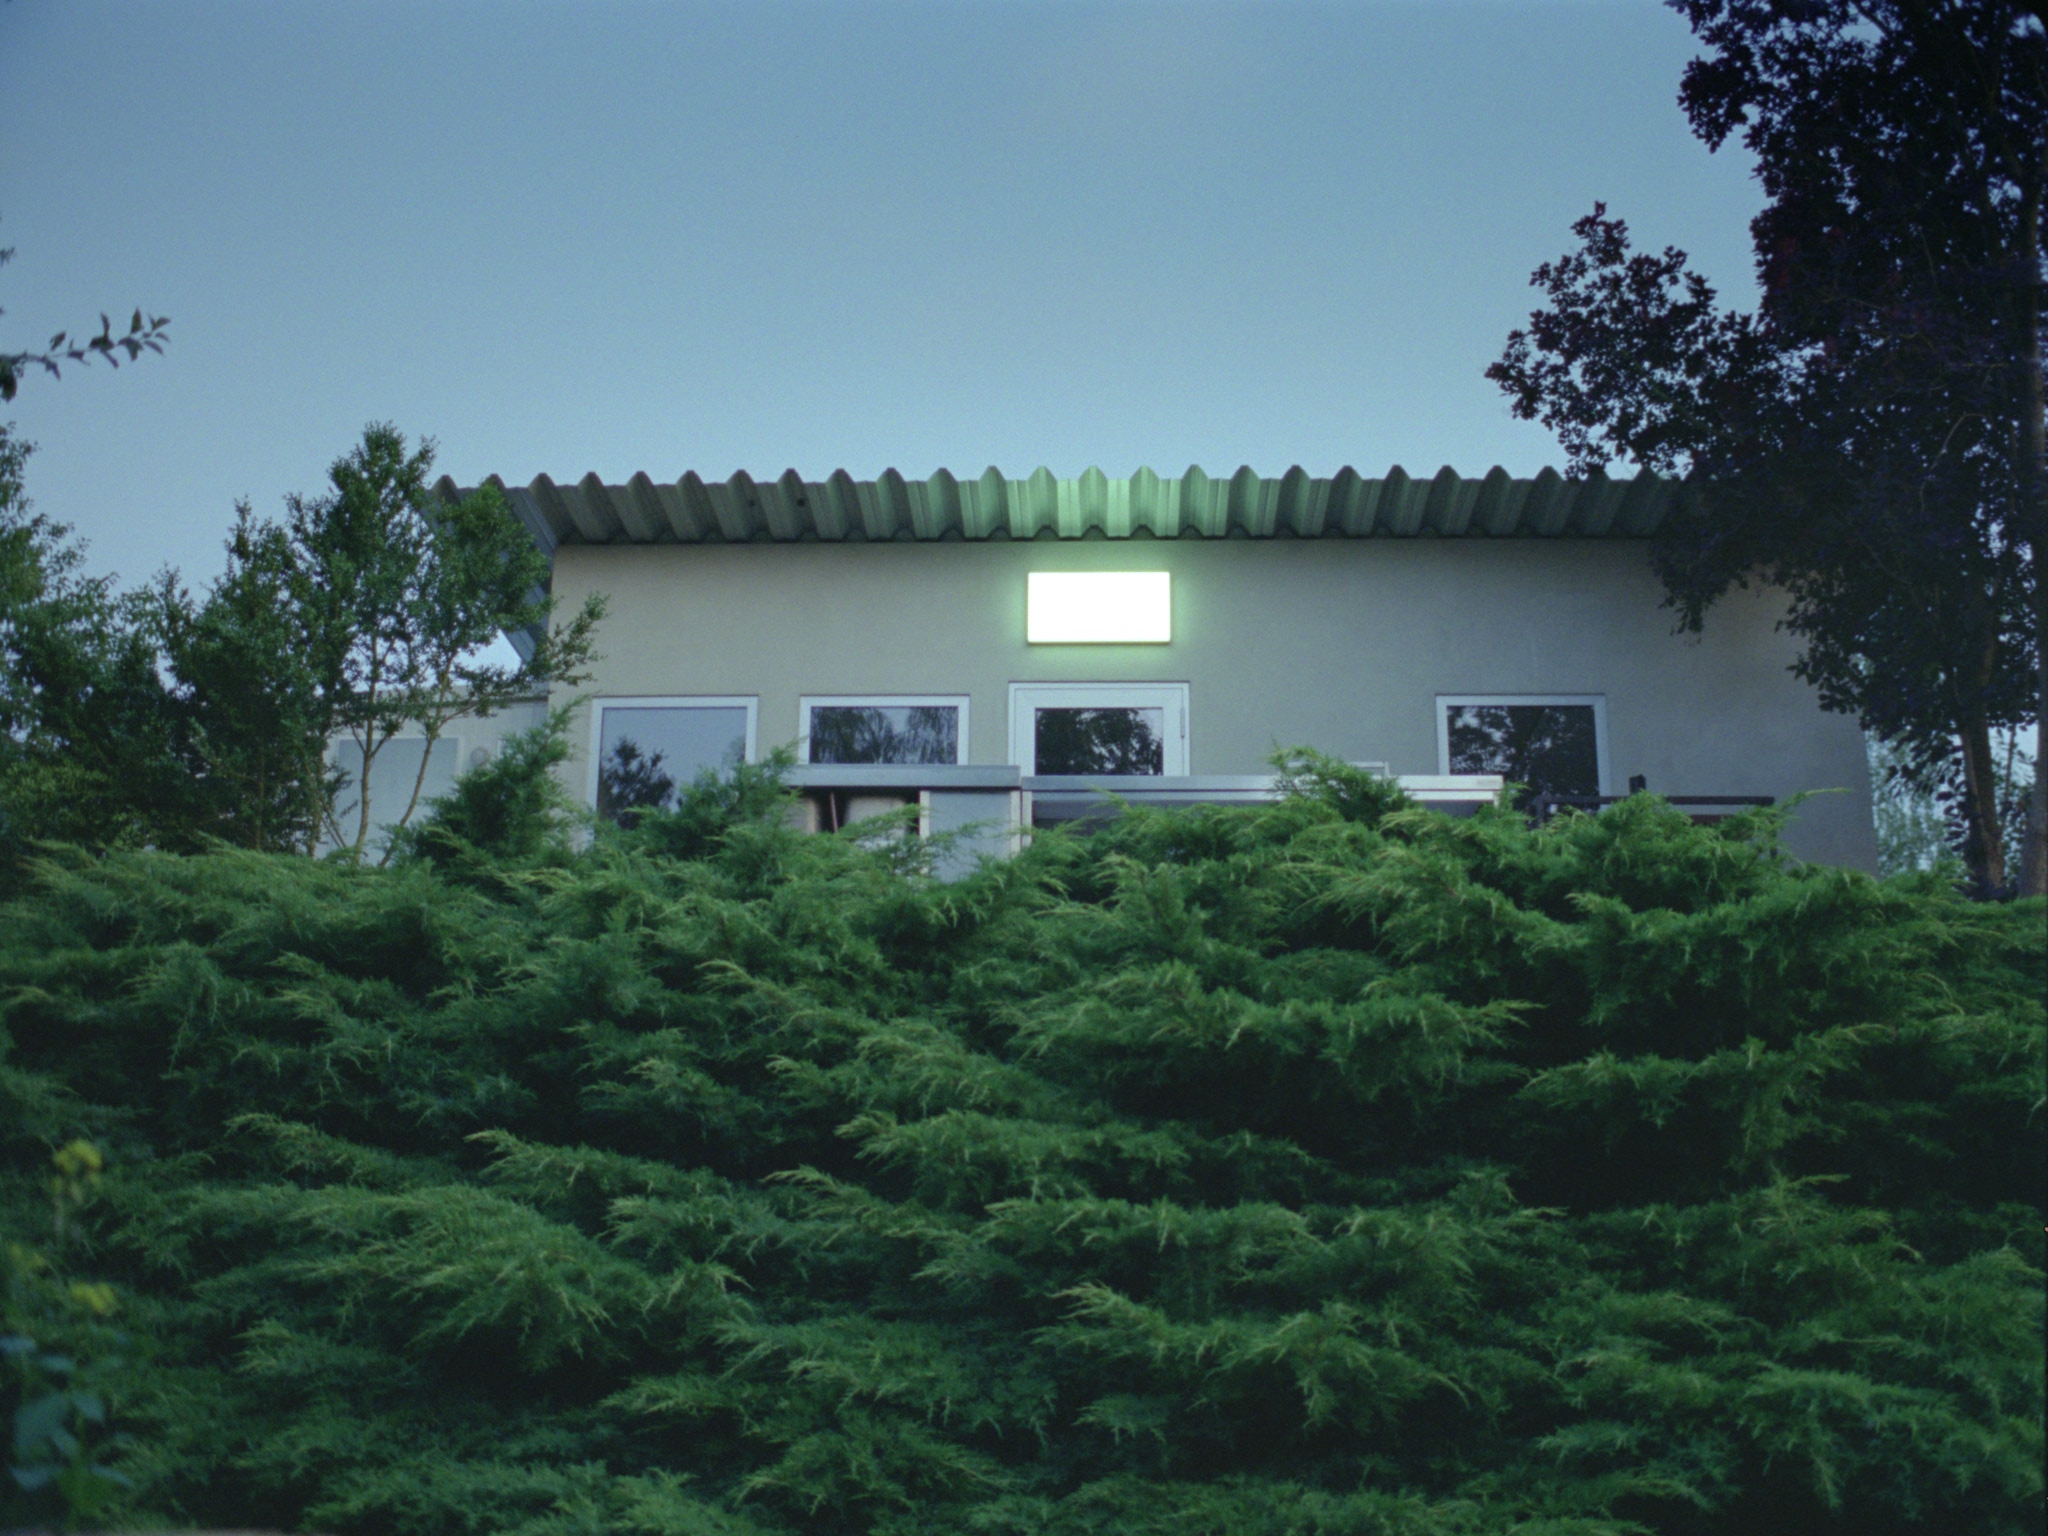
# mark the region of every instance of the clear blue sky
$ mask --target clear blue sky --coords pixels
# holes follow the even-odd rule
[[[441,467],[461,479],[782,472],[1055,472],[1258,468],[1532,471],[1558,457],[1546,433],[1513,419],[1482,371],[1533,304],[1530,269],[1569,246],[1569,223],[1604,197],[1647,245],[1681,244],[1730,296],[1749,301],[1746,224],[1761,200],[1739,153],[1706,154],[1674,103],[1690,35],[1656,0],[1359,0],[1353,4],[1011,3],[303,3],[11,0],[0,5],[0,242],[19,252],[0,276],[0,346],[17,349],[135,304],[173,317],[168,356],[26,380],[10,416],[40,448],[29,470],[36,505],[91,539],[91,566],[137,581],[167,563],[210,578],[236,497],[274,513],[287,490],[312,491],[372,418],[439,439]]]

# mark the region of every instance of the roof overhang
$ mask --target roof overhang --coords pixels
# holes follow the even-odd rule
[[[1533,478],[1515,478],[1499,467],[1476,479],[1446,467],[1430,478],[1412,477],[1397,465],[1380,478],[1367,478],[1348,467],[1325,479],[1296,468],[1277,478],[1258,476],[1247,466],[1228,478],[1212,478],[1196,467],[1171,480],[1145,469],[1115,480],[1094,468],[1076,478],[1057,478],[1044,468],[1019,481],[991,468],[977,479],[959,479],[942,469],[925,479],[907,479],[892,469],[873,480],[854,480],[844,469],[812,482],[792,470],[775,480],[756,481],[744,472],[713,482],[690,473],[673,482],[655,482],[642,472],[621,485],[606,485],[594,474],[560,486],[544,474],[521,488],[490,477],[545,554],[567,544],[662,544],[1111,538],[1442,537],[1643,538],[1655,533],[1685,488],[1680,481],[1644,473],[1630,479],[1566,479],[1548,468]],[[466,494],[445,477],[438,489],[447,496]]]

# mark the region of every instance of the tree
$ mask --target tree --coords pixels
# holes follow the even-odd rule
[[[1074,708],[1040,711],[1037,724],[1036,763],[1041,774],[1156,774],[1162,771],[1164,744],[1153,721],[1159,712],[1124,708],[1094,709]]]
[[[327,761],[332,718],[309,652],[305,607],[311,589],[286,532],[276,524],[259,523],[243,502],[227,544],[227,569],[196,604],[170,572],[158,579],[148,611],[173,685],[185,754],[207,812],[201,830],[240,846],[274,852],[317,844],[334,787]]]
[[[488,761],[461,774],[448,794],[432,802],[429,814],[396,833],[397,864],[430,863],[444,879],[501,882],[542,860],[568,861],[574,850],[567,830],[585,824],[585,814],[564,787],[557,772],[571,757],[568,728],[571,706],[554,707],[542,724],[506,738],[500,751]]]
[[[1661,531],[1654,557],[1682,626],[1695,630],[1729,588],[1762,579],[1788,593],[1786,627],[1805,643],[1796,667],[1831,709],[1854,713],[1877,739],[1897,745],[1921,787],[1952,775],[1964,819],[1964,857],[1980,892],[2009,886],[1991,735],[2048,718],[2039,553],[2048,524],[2040,328],[2042,198],[2048,186],[2048,46],[2037,7],[2012,0],[1672,0],[1710,51],[1687,66],[1679,96],[1696,135],[1714,150],[1740,132],[1770,201],[1751,227],[1761,293],[1754,313],[1725,310],[1679,249],[1639,253],[1602,204],[1573,227],[1581,246],[1533,275],[1548,300],[1487,372],[1510,394],[1516,414],[1551,426],[1578,472],[1618,459],[1690,477],[1690,504]],[[2048,787],[2037,779],[2028,807],[2021,887],[2036,894],[2048,886]]]
[[[348,771],[357,796],[352,827],[327,795],[322,820],[330,837],[361,859],[376,830],[369,779],[376,759],[398,732],[416,726],[426,745],[406,803],[387,824],[403,827],[418,807],[433,744],[461,717],[489,715],[518,698],[582,680],[603,605],[596,597],[560,629],[549,630],[548,561],[522,530],[495,487],[485,486],[458,503],[443,504],[428,488],[435,445],[425,440],[409,452],[404,436],[389,424],[370,424],[357,448],[330,467],[331,490],[318,498],[291,496],[282,530],[263,532],[294,565],[290,585],[328,735],[344,734],[357,751]],[[500,634],[533,629],[543,633],[517,667],[479,660],[479,653]]]
[[[182,846],[180,830],[192,822],[192,786],[182,758],[156,647],[134,600],[116,591],[110,578],[81,575],[82,552],[65,526],[33,512],[20,478],[32,448],[0,424],[0,872],[11,877],[33,841],[60,840],[98,848],[126,845]]]
[[[547,624],[546,565],[493,489],[443,507],[425,489],[431,444],[409,453],[395,429],[373,426],[359,450],[335,464],[330,496],[291,499],[286,522],[264,522],[239,505],[223,574],[197,599],[169,571],[140,592],[119,593],[110,577],[84,577],[67,529],[31,513],[20,483],[29,448],[0,428],[0,863],[12,872],[35,841],[189,851],[214,838],[254,850],[314,852],[323,833],[360,859],[375,827],[367,772],[394,734],[412,728],[436,742],[453,721],[580,675],[602,605],[594,600],[515,668],[476,659],[499,630]],[[347,734],[359,751],[352,776],[327,761],[336,734]],[[402,827],[419,806],[425,758],[406,802],[382,820]],[[336,795],[351,776],[358,792],[349,826],[336,813]]]

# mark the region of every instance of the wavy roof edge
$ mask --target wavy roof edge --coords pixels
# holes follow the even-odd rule
[[[1328,478],[1311,477],[1297,466],[1278,478],[1259,476],[1246,466],[1227,478],[1212,478],[1196,467],[1171,480],[1146,469],[1116,480],[1093,468],[1075,478],[1057,478],[1043,467],[1020,481],[993,469],[965,481],[942,469],[926,479],[907,479],[893,470],[860,482],[841,469],[823,481],[806,481],[793,468],[774,480],[756,481],[743,471],[720,483],[689,473],[673,483],[655,482],[641,472],[622,485],[604,485],[595,474],[560,486],[544,474],[521,488],[490,477],[544,553],[566,544],[1033,539],[1089,537],[1533,537],[1644,538],[1654,533],[1685,489],[1681,481],[1644,472],[1631,479],[1567,479],[1549,468],[1531,478],[1515,478],[1499,467],[1476,479],[1446,467],[1430,478],[1411,477],[1399,465],[1372,479],[1347,466]],[[449,498],[469,493],[444,476],[436,490]]]

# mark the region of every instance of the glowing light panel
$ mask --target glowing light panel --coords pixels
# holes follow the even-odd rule
[[[1091,643],[1165,643],[1171,640],[1171,573],[1159,572],[1035,572],[1027,574],[1027,642],[1034,644]]]

